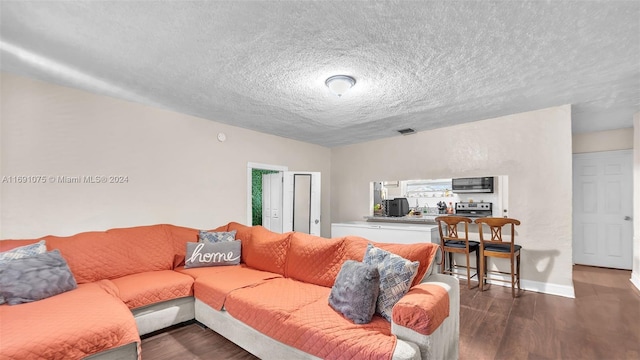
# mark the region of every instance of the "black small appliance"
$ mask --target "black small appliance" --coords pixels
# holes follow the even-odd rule
[[[386,207],[387,205],[385,212],[387,216],[396,217],[401,217],[407,215],[409,212],[409,204],[407,198],[393,198],[395,199],[385,201]]]

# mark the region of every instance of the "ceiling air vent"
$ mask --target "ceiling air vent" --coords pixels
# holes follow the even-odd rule
[[[404,128],[406,129],[396,130],[402,135],[408,135],[416,133],[416,131],[414,129],[410,128]]]

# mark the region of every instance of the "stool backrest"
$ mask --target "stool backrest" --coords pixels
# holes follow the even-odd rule
[[[439,232],[442,245],[445,241],[454,240],[461,240],[468,241],[468,224],[473,221],[469,218],[460,216],[442,216],[434,218],[438,226]],[[458,223],[464,223],[464,237],[461,237],[458,233]],[[446,236],[443,231],[443,227],[447,228],[446,229]]]
[[[488,217],[484,218],[479,218],[474,221],[478,226],[480,242],[483,244],[507,244],[502,234],[502,230],[504,226],[509,225],[510,229],[510,236],[508,240],[513,251],[515,240],[515,226],[520,224],[520,220],[509,218],[499,218]],[[486,224],[490,230],[490,238],[485,239],[483,231],[483,224]]]

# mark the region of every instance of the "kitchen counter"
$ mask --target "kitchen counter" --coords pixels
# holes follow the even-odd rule
[[[409,215],[401,217],[375,216],[364,216],[364,219],[368,222],[374,222],[397,223],[420,224],[425,224],[436,225],[435,218],[439,216],[446,216],[446,214],[429,214],[417,216]]]

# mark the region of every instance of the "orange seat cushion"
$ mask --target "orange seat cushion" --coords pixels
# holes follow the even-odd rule
[[[295,311],[320,299],[328,303],[330,288],[322,287],[297,281],[289,278],[278,278],[265,281],[255,286],[235,290],[228,295],[225,304],[225,310],[235,318],[270,336],[275,331],[282,330],[283,320],[287,318]]]
[[[123,302],[131,309],[140,307],[160,302],[193,295],[192,286],[194,281],[193,277],[171,270],[158,271],[138,273],[111,280],[118,290],[118,295]]]
[[[189,268],[187,269],[182,266],[173,270],[190,276],[194,279],[201,277],[213,277],[226,276],[222,274],[232,270],[234,267],[245,266],[241,264],[240,265],[226,266],[213,266],[209,267]]]
[[[284,271],[291,233],[282,234],[273,232],[261,226],[253,226],[251,236],[247,238],[242,238],[242,261],[252,268],[284,275]]]
[[[227,296],[225,307],[229,314],[264,334],[284,343],[323,359],[391,359],[397,339],[391,333],[389,322],[376,315],[369,324],[355,324],[330,307],[327,299],[332,289],[296,281],[292,279],[283,278],[270,280],[254,287],[235,290]]]
[[[443,287],[433,284],[424,283],[415,286],[402,298],[396,304],[393,308],[392,316],[394,323],[411,329],[423,335],[430,335],[436,330],[449,315],[450,300],[447,291]]]
[[[210,267],[201,269],[211,269],[222,268],[226,270],[212,272],[211,276],[198,276],[195,281],[194,286],[194,296],[214,309],[219,311],[225,306],[227,296],[232,292],[238,289],[255,286],[262,283],[267,280],[282,277],[279,275],[254,269],[241,265],[234,266]]]
[[[82,284],[76,289],[39,301],[12,306],[0,304],[0,358],[28,360],[35,359],[80,359],[95,353],[135,342],[139,345],[140,340],[134,318],[127,306],[104,289],[99,281],[98,283]]]
[[[344,242],[344,238],[328,239],[298,232],[294,232],[291,237],[291,242],[287,258],[285,276],[309,283],[315,284],[327,287],[332,287],[341,268],[342,264],[345,260]]]
[[[379,315],[374,315],[370,323],[366,324],[355,324],[331,308],[325,299],[321,299],[295,312],[286,320],[285,325],[288,330],[284,337],[288,339],[290,345],[321,358],[326,359],[348,360],[353,359],[372,359],[387,360],[391,359],[398,339],[391,334],[390,323]]]

